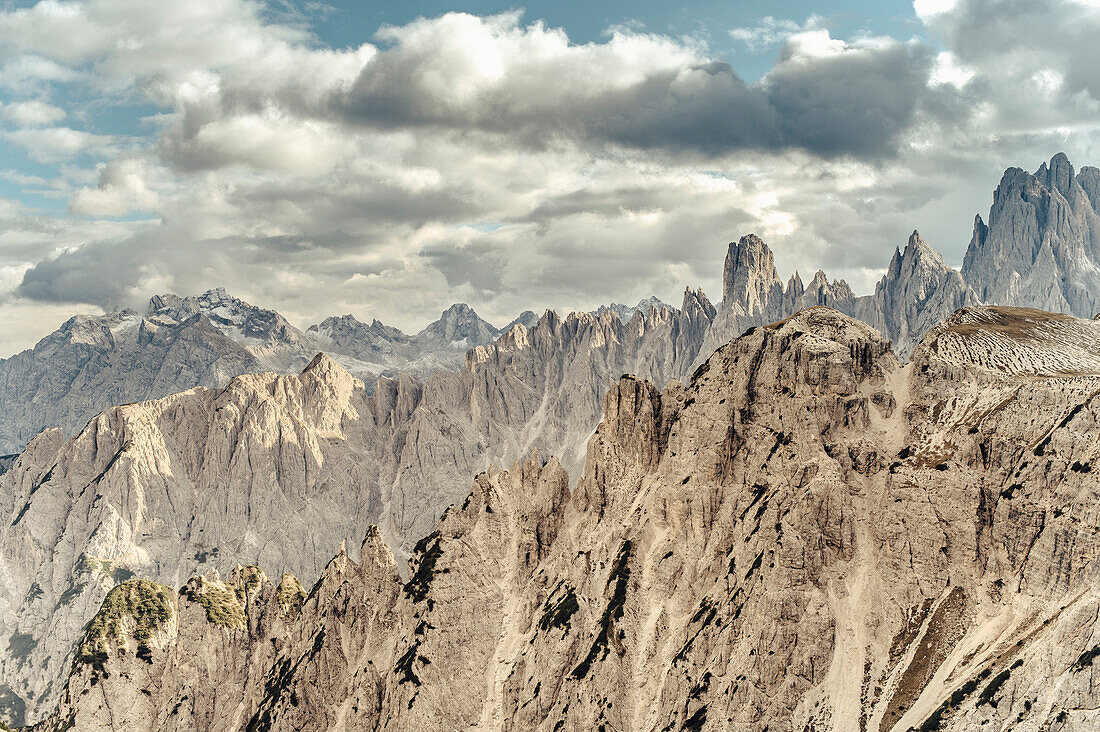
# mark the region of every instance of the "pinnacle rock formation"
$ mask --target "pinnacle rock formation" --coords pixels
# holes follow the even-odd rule
[[[134,579],[115,588],[82,635],[56,711],[38,727],[117,730],[480,729],[908,730],[1093,729],[1100,721],[1100,693],[1092,675],[1100,649],[1100,584],[1093,539],[1100,523],[1097,483],[1100,373],[1065,368],[1067,335],[1091,332],[1091,322],[1005,308],[969,308],[927,335],[904,366],[877,331],[834,310],[817,307],[747,333],[715,352],[686,384],[674,380],[665,391],[632,376],[623,376],[603,400],[604,418],[589,440],[583,476],[571,492],[564,465],[540,452],[504,471],[488,470],[417,545],[405,581],[378,531],[369,529],[358,553],[341,546],[308,593],[290,576],[276,586],[256,567],[192,578],[180,590]],[[1045,353],[1024,364],[1010,354],[1032,346]]]
[[[979,216],[975,218],[973,235],[963,263],[962,274],[983,303],[1023,306],[1087,317],[1100,311],[1100,169],[1086,166],[1076,173],[1067,157],[1061,152],[1032,174],[1018,168],[1009,168],[995,191],[987,223]]]

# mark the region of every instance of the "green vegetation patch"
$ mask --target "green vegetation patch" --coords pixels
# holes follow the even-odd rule
[[[127,646],[128,637],[132,637],[137,643],[139,652],[148,648],[148,643],[154,632],[164,627],[173,616],[175,609],[172,594],[169,588],[144,579],[138,579],[125,582],[113,588],[105,598],[99,611],[88,625],[78,648],[77,664],[91,664],[101,667],[112,647],[122,650]],[[132,625],[123,622],[128,618],[132,621]]]
[[[192,578],[180,592],[183,596],[203,607],[208,621],[217,625],[233,628],[243,627],[245,623],[245,611],[238,597],[239,587],[231,587],[217,580],[211,580],[204,577]]]

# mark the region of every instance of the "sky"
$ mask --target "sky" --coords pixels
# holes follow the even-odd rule
[[[1007,167],[1035,168],[1061,150],[1077,165],[1100,164],[1100,66],[1093,61],[1100,32],[1100,0],[986,0],[710,2],[405,2],[44,0],[0,3],[0,349],[1,357],[29,347],[74,313],[143,306],[154,293],[196,294],[219,285],[255,304],[277,309],[301,327],[346,312],[415,332],[459,300],[500,326],[525,309],[583,309],[655,295],[678,305],[684,286],[700,286],[717,299],[726,244],[752,231],[772,245],[780,275],[824,271],[870,293],[895,249],[916,229],[956,267],[961,261],[977,213],[987,214],[994,188]]]

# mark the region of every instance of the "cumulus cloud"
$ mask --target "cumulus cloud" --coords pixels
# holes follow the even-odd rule
[[[65,110],[53,105],[37,100],[31,100],[11,103],[0,107],[0,118],[6,121],[11,122],[19,126],[37,126],[50,125],[60,121],[66,116]]]
[[[119,216],[135,211],[156,209],[159,195],[147,185],[148,163],[141,158],[115,159],[101,167],[97,185],[93,187],[86,186],[77,191],[70,200],[69,209],[71,213],[81,216]]]
[[[477,131],[535,146],[558,140],[598,146],[612,144],[636,149],[695,152],[713,156],[740,150],[800,148],[822,155],[879,155],[890,152],[897,136],[906,129],[931,67],[921,46],[887,41],[849,45],[821,30],[791,35],[783,60],[764,84],[748,85],[728,63],[709,58],[704,51],[675,40],[618,29],[606,43],[574,44],[560,31],[537,24],[523,26],[517,13],[485,18],[456,13],[384,31],[380,37],[390,45],[369,59],[348,94],[334,96],[334,103],[351,123],[386,128],[417,126],[464,132]],[[811,103],[824,118],[824,124],[806,112]],[[814,43],[825,45],[830,53],[815,53]],[[806,105],[798,100],[809,93]],[[852,121],[841,125],[841,115]]]

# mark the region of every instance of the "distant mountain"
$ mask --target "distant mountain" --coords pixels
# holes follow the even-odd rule
[[[995,192],[987,223],[979,215],[975,218],[973,235],[963,263],[962,276],[984,303],[1025,306],[1090,318],[1100,310],[1100,170],[1086,165],[1077,174],[1065,154],[1059,153],[1032,174],[1018,168],[1007,169]]]
[[[31,349],[0,362],[0,452],[18,452],[45,427],[59,427],[71,435],[97,413],[111,406],[158,397],[199,386],[220,387],[235,375],[265,370],[257,355],[228,336],[199,311],[181,319],[164,312],[153,312],[143,317],[131,309],[102,316],[76,315]]]
[[[636,312],[640,312],[644,315],[652,308],[672,308],[655,296],[651,296],[640,301],[633,307],[618,303],[600,306],[593,314],[597,316],[601,315],[605,311],[612,312],[624,323],[629,322]]]
[[[414,338],[375,320],[369,327],[350,316],[328,319],[302,333],[276,311],[256,307],[218,288],[191,298],[168,294],[152,297],[144,316],[131,309],[99,316],[76,315],[29,350],[0,362],[0,454],[19,451],[44,428],[57,427],[71,435],[96,414],[112,406],[162,397],[197,386],[222,387],[235,375],[268,371],[296,374],[320,351],[328,352],[352,373],[368,380],[404,372],[425,376],[436,370],[461,368],[467,348],[492,342],[500,333],[465,304],[456,304]]]
[[[525,310],[502,329],[502,333],[507,331],[517,324],[521,324],[528,328],[532,327],[539,321],[539,316],[534,312],[530,310]]]
[[[425,349],[432,347],[458,350],[464,354],[467,349],[491,343],[500,335],[501,331],[482,319],[466,304],[458,303],[445,310],[438,320],[429,325],[416,335],[414,340]]]
[[[368,325],[349,315],[328,318],[307,330],[313,349],[326,352],[353,373],[364,378],[406,373],[424,377],[437,370],[455,370],[463,364],[467,349],[493,342],[502,332],[478,316],[467,304],[458,303],[443,311],[440,318],[412,337],[375,319]]]
[[[751,327],[774,322],[809,307],[828,306],[866,322],[889,338],[900,355],[907,356],[923,333],[955,310],[979,302],[958,272],[947,266],[941,256],[913,231],[904,250],[896,249],[888,269],[877,285],[874,294],[856,297],[844,280],[831,280],[819,269],[808,287],[804,285],[797,271],[784,286],[776,270],[772,252],[760,238],[750,234],[729,245],[723,273],[723,297],[701,353],[709,353]]]

